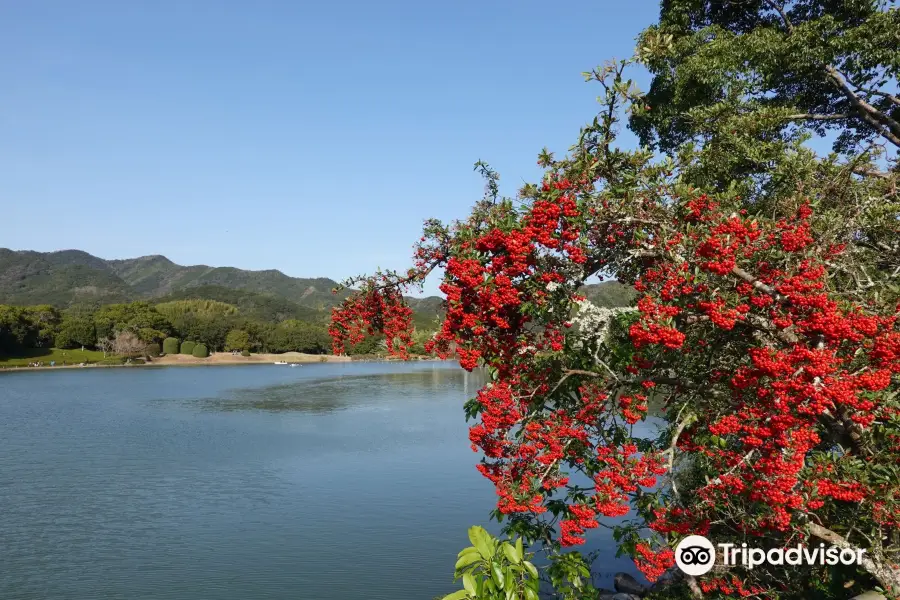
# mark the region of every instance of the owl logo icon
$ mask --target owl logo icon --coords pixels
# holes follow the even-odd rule
[[[711,570],[715,563],[716,554],[714,546],[707,538],[697,535],[691,535],[681,540],[675,548],[675,561],[680,570],[688,575],[697,576],[705,574]]]

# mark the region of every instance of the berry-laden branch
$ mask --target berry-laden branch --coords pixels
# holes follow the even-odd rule
[[[886,568],[862,568],[885,588],[900,556],[895,533],[900,525],[899,295],[876,257],[846,251],[870,231],[899,233],[896,213],[873,212],[852,231],[845,227],[844,206],[828,205],[816,192],[829,179],[815,174],[799,189],[778,192],[761,205],[746,205],[728,191],[701,192],[678,177],[699,160],[699,150],[656,162],[649,152],[612,150],[614,120],[603,110],[565,160],[542,154],[543,181],[523,188],[518,202],[495,196],[478,204],[469,219],[448,228],[431,223],[417,250],[417,266],[404,277],[381,276],[364,281],[357,294],[335,311],[332,333],[337,350],[371,328],[397,341],[392,350],[404,356],[411,317],[398,288],[421,280],[432,266],[442,265],[446,315],[429,348],[444,357],[454,353],[463,369],[487,368],[492,377],[466,408],[475,421],[468,432],[472,448],[483,456],[477,468],[496,487],[498,511],[518,533],[534,541],[551,531],[557,549],[581,545],[602,520],[633,516],[632,525],[617,525],[621,545],[651,581],[673,566],[672,542],[689,533],[778,547],[809,536],[809,522],[848,533],[847,544],[869,550]],[[814,566],[798,575],[760,567],[750,571],[735,569],[727,581],[711,574],[696,583],[705,592],[775,596],[798,577],[809,583],[823,576]],[[608,327],[591,327],[576,316],[590,310],[584,280],[599,272],[633,284],[638,310],[613,314]],[[839,272],[866,259],[873,284],[853,296],[841,295]],[[631,99],[621,68],[602,70],[606,105]],[[852,183],[877,194],[878,177]],[[664,426],[662,436],[649,438],[647,420]],[[845,444],[850,429],[859,443]]]

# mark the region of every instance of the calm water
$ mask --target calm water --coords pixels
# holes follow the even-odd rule
[[[473,469],[478,456],[469,449],[462,403],[480,387],[480,378],[448,363],[356,363],[306,365],[300,368],[269,366],[73,370],[0,374],[0,599],[201,599],[426,600],[453,590],[452,571],[457,551],[467,544],[466,527],[486,523],[495,499],[491,484]],[[596,565],[604,571],[633,570],[628,562],[610,558]],[[593,544],[609,545],[608,538],[600,537]]]

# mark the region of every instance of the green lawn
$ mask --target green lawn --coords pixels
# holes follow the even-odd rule
[[[104,359],[103,352],[88,350],[83,351],[79,349],[73,350],[65,350],[54,348],[37,348],[24,351],[14,357],[0,356],[0,368],[25,367],[34,362],[43,362],[46,367],[51,361],[55,361],[57,366],[61,366],[64,362],[69,365],[73,364],[98,362]]]

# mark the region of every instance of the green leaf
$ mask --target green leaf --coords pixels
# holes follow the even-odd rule
[[[538,576],[538,572],[536,568],[531,562],[527,561],[523,563],[526,569],[532,577],[536,579]]]
[[[525,591],[525,596],[527,600],[539,600],[539,596],[538,595],[535,591],[530,588],[526,588]]]
[[[465,590],[472,596],[476,596],[476,585],[474,577],[471,574],[467,573],[463,575],[463,583]]]
[[[503,572],[499,565],[495,564],[492,565],[491,571],[494,582],[498,588],[502,590],[505,584],[505,580]]]
[[[484,559],[491,559],[494,553],[494,550],[491,536],[485,529],[479,526],[474,526],[469,529],[469,538],[478,551]]]
[[[469,593],[465,590],[460,590],[444,596],[442,600],[462,600],[469,597]]]
[[[475,563],[481,561],[481,556],[476,550],[475,552],[467,553],[460,557],[456,563],[455,570],[457,571]]]
[[[513,546],[508,543],[504,542],[502,546],[503,551],[508,560],[513,564],[517,564],[521,562],[522,558],[521,556]]]
[[[522,539],[521,537],[520,537],[516,539],[516,541],[515,548],[517,553],[520,558],[524,558],[524,551]]]
[[[475,546],[471,546],[465,548],[457,554],[460,559],[463,555],[473,553],[478,553],[477,548],[473,547]]]

